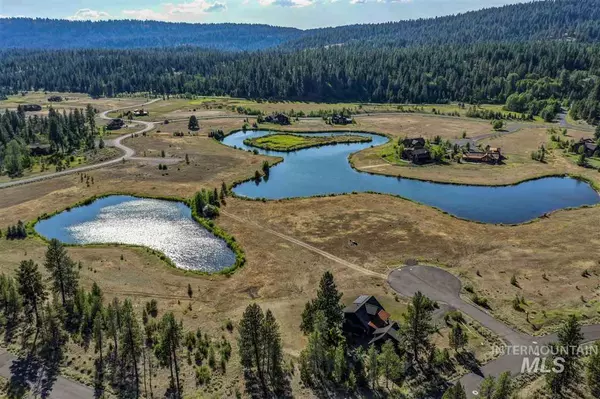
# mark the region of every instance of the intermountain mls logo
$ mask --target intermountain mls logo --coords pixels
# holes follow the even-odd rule
[[[561,346],[554,346],[538,345],[535,342],[534,345],[523,345],[493,346],[493,355],[500,356],[508,355],[522,358],[521,369],[521,373],[533,373],[537,374],[544,373],[561,373],[564,371],[566,359],[574,357],[584,357],[598,353],[598,347],[594,345],[592,346],[571,346],[567,347]]]

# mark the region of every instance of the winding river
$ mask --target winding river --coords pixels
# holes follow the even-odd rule
[[[274,132],[258,131],[237,132],[227,136],[222,143],[245,150],[255,150],[262,154],[282,157],[285,161],[271,168],[269,178],[260,182],[248,181],[236,186],[233,191],[238,195],[253,198],[279,199],[359,192],[374,192],[396,195],[437,208],[461,218],[485,223],[508,224],[522,223],[559,209],[600,203],[600,196],[588,183],[569,177],[547,177],[510,186],[496,187],[444,184],[358,172],[348,162],[349,155],[372,146],[382,145],[388,141],[387,137],[364,133],[349,133],[372,138],[372,143],[341,144],[310,148],[288,153],[258,149],[244,144],[245,139],[260,137]],[[328,135],[346,135],[350,132],[333,133],[302,133],[309,136]]]
[[[120,195],[113,195],[96,200],[90,204],[70,209],[35,224],[35,230],[42,236],[69,244],[106,244],[113,243],[145,246],[163,252],[178,268],[208,272],[216,272],[235,264],[235,255],[223,240],[219,239],[192,219],[190,209],[185,203]]]

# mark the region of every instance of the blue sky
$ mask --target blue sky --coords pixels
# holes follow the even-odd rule
[[[130,0],[126,1],[118,0],[0,0],[0,16],[5,17],[19,16],[79,19],[88,20],[129,18],[187,22],[228,22],[261,23],[302,28],[308,28],[363,23],[383,22],[446,15],[488,7],[498,6],[521,2],[517,0],[318,0]]]

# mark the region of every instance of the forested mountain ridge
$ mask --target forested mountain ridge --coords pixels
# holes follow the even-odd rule
[[[301,37],[285,45],[295,48],[317,47],[328,45],[359,42],[370,46],[382,44],[396,46],[442,44],[468,44],[484,42],[522,42],[534,40],[573,40],[591,42],[600,41],[600,0],[551,0],[525,3],[485,9],[450,16],[376,24],[364,24],[309,30]]]
[[[231,23],[209,24],[174,23],[154,21],[124,20],[96,21],[76,21],[49,19],[11,18],[9,19],[0,19],[0,48],[51,49],[92,48],[137,48],[191,46],[231,51],[257,50],[276,46],[298,37],[303,32],[297,29],[254,24],[237,24]]]
[[[560,42],[498,43],[395,48],[387,47],[347,46],[309,49],[291,52],[276,50],[246,53],[222,52],[190,48],[119,50],[19,50],[5,51],[0,54],[0,91],[38,90],[86,92],[93,96],[113,96],[120,93],[149,92],[160,95],[174,94],[221,95],[250,98],[301,100],[415,103],[444,103],[449,101],[507,103],[510,98],[511,110],[538,115],[551,101],[560,100],[572,103],[579,117],[594,122],[600,114],[600,44]]]
[[[318,47],[337,44],[364,44],[370,46],[385,45],[395,47],[422,45],[465,44],[488,42],[523,42],[535,40],[569,40],[587,42],[600,42],[600,0],[546,0],[486,9],[451,16],[375,24],[363,24],[308,30],[262,25],[229,23],[211,24],[172,23],[153,21],[121,20],[101,21],[77,21],[22,18],[0,19],[0,48],[55,49],[96,48],[116,49],[189,46],[232,51],[248,51],[269,49],[279,47],[284,50]]]

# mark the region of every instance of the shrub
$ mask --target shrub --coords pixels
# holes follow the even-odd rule
[[[208,384],[210,382],[211,378],[211,372],[209,368],[207,366],[203,365],[204,366],[197,367],[195,371],[196,381],[197,384],[200,385]]]

